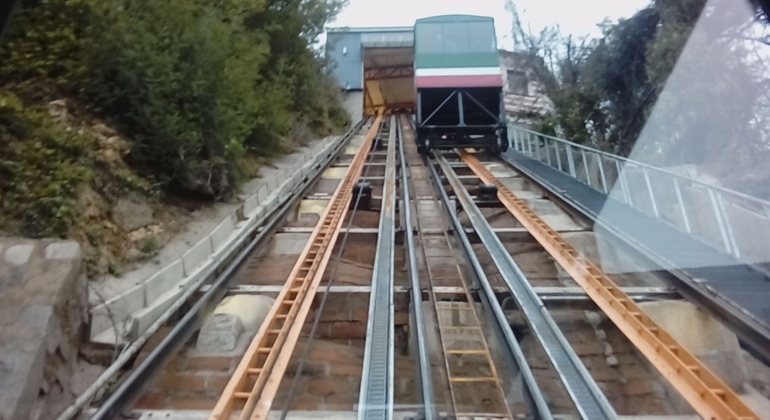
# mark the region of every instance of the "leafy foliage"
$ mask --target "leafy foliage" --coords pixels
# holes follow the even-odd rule
[[[513,31],[526,52],[547,62],[540,74],[556,107],[554,116],[563,135],[579,142],[588,143],[622,154],[628,154],[644,129],[650,129],[650,135],[659,140],[649,142],[653,154],[666,155],[677,160],[668,164],[696,163],[713,160],[728,143],[723,140],[731,136],[748,139],[758,136],[742,129],[753,125],[764,84],[758,76],[762,71],[749,59],[751,44],[743,41],[761,12],[754,16],[724,0],[656,0],[630,18],[614,24],[607,22],[602,24],[604,37],[591,41],[563,37],[552,27],[535,36],[524,32],[513,5],[509,5],[517,23]],[[657,118],[653,124],[648,124],[653,110],[667,118]],[[672,150],[667,144],[687,149],[687,162],[683,150]],[[692,31],[699,21],[703,29],[696,35]],[[672,74],[678,65],[676,82],[670,83]],[[668,88],[669,95],[661,97]]]
[[[67,131],[53,122],[41,111],[24,107],[19,99],[13,95],[0,93],[0,231],[14,235],[64,237],[77,216],[76,193],[79,186],[92,178],[91,165],[93,161],[94,140],[89,137]]]
[[[201,0],[171,0],[163,2],[148,0],[41,0],[21,9],[0,52],[0,83],[27,101],[38,102],[63,96],[76,99],[119,129],[133,144],[127,161],[143,175],[177,191],[211,200],[231,195],[241,174],[239,163],[245,152],[266,157],[290,148],[293,123],[302,118],[318,136],[342,129],[348,122],[326,74],[323,63],[309,47],[309,41],[317,37],[326,22],[345,4],[340,0],[295,1],[239,0],[212,2]]]

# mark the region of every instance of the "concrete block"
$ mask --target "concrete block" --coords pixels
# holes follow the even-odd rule
[[[264,185],[260,186],[256,194],[257,198],[257,200],[260,204],[264,202],[270,193],[265,185],[267,184],[262,184]]]
[[[132,313],[145,307],[145,295],[144,284],[133,287],[124,293],[109,300],[91,309],[91,325],[90,336],[92,339],[105,331],[114,327],[118,329],[118,336],[127,331],[128,319]]]
[[[213,314],[227,314],[237,316],[242,324],[245,331],[256,333],[259,329],[275,301],[276,300],[268,296],[252,295],[236,295],[225,297],[215,310]]]
[[[251,213],[258,207],[260,202],[257,194],[254,194],[246,199],[243,204],[243,211],[244,215],[247,215]]]
[[[5,261],[10,264],[19,266],[26,264],[30,257],[34,248],[34,244],[21,244],[10,246],[5,252]]]
[[[730,330],[689,302],[681,301],[641,302],[640,307],[660,326],[664,329],[683,346],[703,362],[733,389],[740,391],[743,384],[748,379],[746,369],[737,337]]]
[[[238,338],[244,332],[244,328],[239,317],[235,315],[222,313],[216,314],[216,313],[209,316],[202,327],[199,333],[196,345],[196,350],[209,353],[225,352],[234,350],[238,342]]]
[[[75,241],[63,241],[49,244],[45,250],[45,255],[47,259],[62,260],[71,260],[80,258],[81,254],[80,245]]]
[[[127,332],[126,337],[129,341],[137,339],[139,335],[147,331],[152,324],[169,308],[179,299],[183,291],[181,287],[175,287],[164,293],[154,300],[146,307],[133,312],[130,316],[130,321],[133,327]]]
[[[266,208],[260,205],[253,209],[251,213],[246,213],[246,217],[250,219],[255,218],[260,218],[263,216],[265,209]]]
[[[182,259],[184,271],[185,275],[189,276],[195,269],[198,266],[206,260],[212,252],[211,241],[209,236],[206,236],[183,254]]]
[[[184,276],[184,272],[183,265],[181,260],[176,260],[146,280],[145,285],[145,298],[146,306],[150,304],[159,297],[177,285],[181,281]]]
[[[227,241],[230,237],[234,229],[234,215],[230,215],[221,222],[210,234],[212,250],[215,251],[219,250]]]

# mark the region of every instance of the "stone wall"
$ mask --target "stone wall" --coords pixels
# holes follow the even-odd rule
[[[505,84],[504,88],[505,96],[505,108],[510,122],[524,126],[532,126],[540,118],[553,111],[553,104],[546,94],[545,86],[539,78],[531,58],[516,52],[500,50],[500,58],[504,73]],[[512,73],[520,73],[526,80],[526,92],[519,91],[512,83],[513,78],[508,75]]]
[[[67,241],[0,238],[0,420],[51,418],[69,404],[78,390],[74,389],[75,372],[79,369],[77,358],[87,319],[87,296],[85,279],[81,272],[81,251],[77,242]]]

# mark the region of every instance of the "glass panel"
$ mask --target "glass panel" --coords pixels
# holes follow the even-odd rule
[[[417,41],[416,42],[416,48],[418,53],[435,53],[443,51],[443,40],[442,25],[438,23],[426,23],[417,25],[416,30]]]
[[[468,22],[467,25],[469,45],[469,52],[496,52],[496,43],[494,25],[492,22]]]
[[[468,34],[468,24],[465,22],[458,22],[456,23],[447,23],[443,24],[444,47],[443,52],[450,53],[463,53],[469,51]]]

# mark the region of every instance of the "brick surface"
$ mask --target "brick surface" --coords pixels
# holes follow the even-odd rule
[[[622,365],[619,369],[622,376],[626,379],[638,379],[647,378],[651,374],[647,371],[640,365],[632,364],[634,365]]]
[[[573,344],[573,348],[576,353],[580,356],[597,355],[603,354],[604,350],[603,345],[599,342],[595,340],[590,342],[585,342]]]
[[[165,408],[166,396],[162,394],[158,393],[146,393],[139,398],[135,404],[135,408],[140,409],[154,410],[161,409]]]
[[[640,379],[632,379],[627,382],[624,388],[624,392],[626,395],[635,396],[641,395],[648,394],[652,393],[652,388],[648,380]]]
[[[332,395],[345,395],[351,392],[351,385],[347,378],[339,376],[341,377],[334,377],[318,378],[310,380],[307,386],[307,390],[310,394],[325,397]]]
[[[361,378],[362,374],[363,363],[354,363],[352,364],[337,364],[331,365],[330,369],[330,373],[334,375],[343,376],[347,376],[357,378]]]
[[[291,406],[292,410],[303,411],[312,411],[322,409],[324,408],[324,398],[319,396],[304,394],[302,395],[296,395],[293,399]]]
[[[199,392],[203,392],[205,388],[206,377],[204,376],[193,374],[186,374],[166,373],[159,378],[157,384],[160,389],[170,391]]]
[[[188,357],[185,367],[189,371],[206,371],[225,372],[229,372],[236,363],[236,359],[230,357],[210,356],[198,356],[196,357]]]
[[[360,322],[334,322],[330,325],[329,332],[329,337],[349,339],[352,338],[365,338],[366,336],[367,324]]]
[[[209,395],[218,397],[224,390],[228,383],[231,378],[231,375],[209,375],[205,384],[206,392]]]
[[[215,407],[217,400],[212,398],[194,397],[169,397],[167,404],[168,408],[183,410],[211,410]]]

